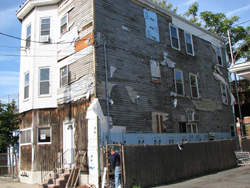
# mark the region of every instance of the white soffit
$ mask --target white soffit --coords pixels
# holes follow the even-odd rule
[[[229,67],[229,71],[235,73],[239,76],[244,78],[250,80],[250,61],[247,62],[238,64],[237,63],[234,67],[230,68]]]

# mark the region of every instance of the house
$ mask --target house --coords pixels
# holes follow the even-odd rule
[[[98,160],[98,147],[106,142],[115,143],[120,141],[124,144],[170,144],[186,141],[202,141],[212,139],[231,139],[231,130],[235,130],[232,113],[232,106],[234,99],[228,86],[228,75],[225,48],[223,39],[215,35],[179,16],[147,0],[50,0],[46,1],[38,0],[27,0],[17,12],[17,17],[22,23],[22,45],[20,72],[20,99],[19,110],[22,116],[22,123],[20,127],[20,181],[28,183],[41,182],[42,160],[48,165],[54,162],[63,163],[64,168],[72,168],[74,161],[74,156],[81,152],[87,152],[88,160],[83,171],[88,175],[88,183],[98,184],[99,171]],[[58,161],[63,157],[64,161]]]

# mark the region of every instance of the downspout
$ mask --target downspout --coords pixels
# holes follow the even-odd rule
[[[105,65],[105,79],[106,95],[106,99],[107,115],[107,126],[108,138],[107,140],[109,144],[110,141],[110,135],[109,120],[109,103],[108,88],[108,75],[107,64],[106,49],[106,42],[104,38],[104,49]]]

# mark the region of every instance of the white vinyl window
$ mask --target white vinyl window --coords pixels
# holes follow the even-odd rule
[[[178,28],[173,26],[174,25],[170,25],[170,34],[171,44],[172,48],[180,50],[180,46],[179,37]]]
[[[40,68],[39,73],[40,73],[39,76],[39,95],[46,95],[50,94],[50,68]]]
[[[68,83],[68,67],[66,66],[60,69],[60,79],[61,87],[67,85]]]
[[[184,32],[185,38],[186,50],[187,54],[194,55],[193,41],[192,36],[191,34],[185,32],[185,34]]]
[[[40,127],[38,128],[37,129],[37,133],[38,143],[42,143],[43,144],[47,143],[51,143],[51,127]]]
[[[222,55],[221,50],[222,49],[217,47],[217,60],[219,65],[223,66]]]
[[[225,84],[221,83],[221,87],[222,101],[224,104],[228,104],[227,88]]]
[[[26,73],[24,77],[25,77],[24,84],[24,99],[28,99],[29,97],[29,73],[30,72]]]
[[[67,30],[68,16],[67,14],[65,15],[61,18],[61,34],[64,34]]]
[[[197,124],[195,124],[187,123],[186,125],[186,129],[187,133],[198,133],[198,131]]]
[[[195,98],[199,98],[199,97],[198,82],[197,75],[192,74],[188,75],[190,76],[190,85],[191,93],[191,97]]]
[[[184,95],[184,88],[183,75],[182,71],[176,70],[175,68],[174,72],[175,86],[175,90],[178,95]]]
[[[41,36],[49,36],[50,34],[50,18],[45,18],[41,19]]]
[[[31,35],[31,23],[28,27],[27,25],[26,32],[26,48],[29,48],[30,47]]]
[[[20,130],[19,141],[21,146],[22,145],[27,145],[31,144],[32,139],[31,135],[32,136],[31,132],[32,133],[31,127],[30,129]]]

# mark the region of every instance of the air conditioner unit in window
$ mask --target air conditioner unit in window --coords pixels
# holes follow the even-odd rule
[[[197,114],[193,112],[191,113],[187,113],[188,122],[196,122],[200,120],[200,118],[199,114]]]
[[[45,35],[40,37],[40,42],[44,42],[45,43],[50,41],[50,36],[49,35]]]

